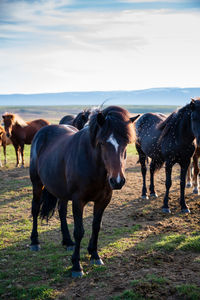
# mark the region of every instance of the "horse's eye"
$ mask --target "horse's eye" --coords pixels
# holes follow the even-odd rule
[[[124,153],[124,158],[125,160],[127,155],[126,154],[126,150]]]

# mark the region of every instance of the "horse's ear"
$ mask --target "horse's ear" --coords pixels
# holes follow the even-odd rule
[[[135,122],[136,120],[140,115],[138,115],[134,117],[129,118],[131,119],[130,120],[133,124],[134,120]]]
[[[191,98],[190,106],[191,110],[194,110],[195,108],[195,99]]]
[[[100,127],[102,127],[105,121],[105,118],[101,112],[100,111],[97,115],[97,122]]]

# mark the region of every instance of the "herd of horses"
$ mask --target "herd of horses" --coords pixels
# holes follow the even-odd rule
[[[186,186],[191,186],[190,161],[193,156],[195,191],[193,192],[198,193],[198,161],[200,141],[200,99],[192,99],[190,103],[172,113],[168,117],[162,114],[148,113],[131,117],[127,110],[118,106],[110,106],[104,109],[84,110],[76,116],[64,116],[58,125],[50,125],[48,121],[42,119],[26,122],[16,115],[9,113],[3,115],[4,128],[0,126],[0,140],[5,150],[8,137],[12,143],[16,152],[17,166],[19,166],[19,154],[21,155],[22,165],[24,167],[24,144],[31,144],[30,165],[29,169],[33,190],[32,209],[33,223],[30,249],[37,252],[40,248],[37,228],[38,216],[48,220],[53,214],[57,205],[61,224],[62,242],[67,250],[73,250],[72,261],[72,277],[83,277],[83,270],[80,263],[80,245],[84,234],[83,219],[84,206],[90,201],[94,202],[92,233],[88,247],[90,258],[92,264],[102,265],[103,262],[98,253],[97,246],[99,230],[103,213],[111,199],[113,190],[121,189],[125,183],[125,166],[127,145],[135,141],[143,178],[142,198],[148,199],[146,183],[147,158],[150,158],[150,197],[157,197],[154,182],[154,173],[165,164],[166,176],[166,191],[162,208],[163,213],[171,213],[168,203],[169,197],[169,192],[172,182],[171,176],[173,164],[180,164],[180,200],[181,210],[184,214],[190,212],[185,202],[186,172],[189,181]],[[69,232],[67,222],[67,204],[71,199],[74,221],[74,243]]]

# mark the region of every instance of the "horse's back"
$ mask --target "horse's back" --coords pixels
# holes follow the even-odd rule
[[[38,130],[43,127],[51,124],[49,123],[51,122],[46,121],[48,120],[42,119],[38,119],[31,121],[27,122],[27,124],[31,127],[36,128],[34,129]]]
[[[59,124],[65,124],[72,125],[73,121],[75,118],[73,115],[68,115],[64,116],[60,121]]]
[[[140,146],[144,153],[152,158],[157,151],[154,150],[158,147],[158,140],[160,136],[161,132],[161,131],[158,127],[159,124],[166,119],[166,116],[162,114],[149,113],[145,113],[136,121],[135,128],[136,126],[137,144]]]
[[[144,130],[144,127],[148,129],[149,128],[157,126],[159,123],[163,121],[166,117],[164,114],[149,113],[145,113],[136,121],[135,125],[136,131],[140,132],[140,130]]]
[[[57,145],[64,135],[65,137],[66,138],[71,135],[78,131],[73,127],[69,125],[49,125],[40,129],[36,134],[34,138],[32,143],[31,150],[32,150],[37,151],[34,153],[31,151],[31,155],[36,155],[37,153],[37,156],[41,153],[42,149],[47,149],[53,145]]]

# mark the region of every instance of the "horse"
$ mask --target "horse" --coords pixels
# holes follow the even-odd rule
[[[198,162],[200,155],[200,147],[196,147],[196,149],[192,158],[192,163],[189,167],[187,173],[186,187],[188,188],[194,186],[193,191],[194,194],[199,194],[199,178],[198,180],[199,168]]]
[[[84,110],[77,115],[76,117],[72,115],[67,115],[62,118],[59,123],[60,124],[72,125],[73,126],[77,128],[78,128],[78,130],[82,129],[88,121],[89,117],[91,113],[91,110],[89,109],[85,110]]]
[[[175,163],[179,164],[181,168],[180,175],[180,199],[181,211],[184,213],[189,213],[190,211],[185,202],[185,181],[188,168],[190,164],[190,160],[195,150],[194,141],[195,137],[198,145],[200,144],[200,101],[192,99],[190,103],[181,108],[175,112],[171,113],[168,117],[159,114],[147,113],[141,116],[137,121],[135,125],[137,138],[136,141],[136,148],[139,154],[139,158],[141,166],[141,170],[143,178],[142,198],[147,199],[146,176],[146,166],[145,161],[147,156],[151,157],[150,172],[150,196],[157,197],[154,187],[154,173],[162,167],[165,161],[166,181],[166,192],[164,198],[162,209],[163,213],[169,213],[171,212],[168,205],[169,191],[172,183],[171,176],[172,168]]]
[[[127,144],[133,141],[135,133],[133,123],[138,116],[134,117],[130,117],[128,111],[118,106],[111,106],[101,110],[99,109],[93,112],[88,125],[81,130],[69,125],[51,125],[41,129],[35,136],[31,146],[30,169],[30,178],[32,183],[33,189],[32,209],[33,223],[30,249],[37,252],[40,248],[37,229],[37,219],[39,214],[42,219],[48,219],[53,215],[57,202],[58,204],[59,216],[61,221],[62,243],[69,250],[74,249],[72,257],[72,277],[80,277],[84,274],[80,262],[80,245],[84,234],[83,219],[83,211],[86,204],[90,201],[94,202],[92,233],[88,248],[90,259],[92,264],[102,265],[103,263],[98,254],[97,248],[98,236],[103,213],[110,201],[112,196],[112,191],[121,189],[125,183],[125,170],[126,150]],[[70,199],[72,202],[72,206],[74,222],[74,233],[75,245],[69,233],[66,219],[67,211],[67,204]]]
[[[36,132],[41,128],[45,126],[50,124],[49,122],[43,119],[38,119],[31,121],[27,122],[22,119],[21,117],[16,114],[10,113],[5,113],[2,117],[3,119],[6,136],[11,140],[16,152],[16,167],[20,166],[19,165],[19,151],[21,156],[22,162],[22,167],[24,167],[24,145],[27,144],[31,144],[33,138]]]
[[[4,162],[5,166],[7,162],[6,155],[6,146],[10,144],[11,144],[11,140],[10,139],[6,137],[6,133],[3,127],[1,125],[0,127],[0,146],[4,147],[3,148],[4,158]],[[2,167],[2,163],[0,159],[0,167]]]

